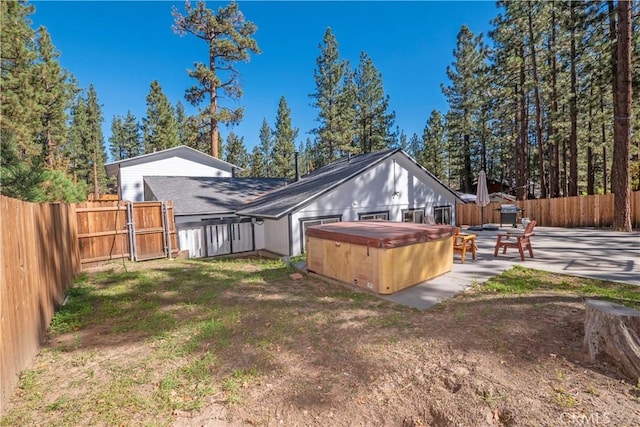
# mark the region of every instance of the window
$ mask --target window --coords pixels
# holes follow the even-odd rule
[[[358,214],[358,219],[362,221],[367,220],[388,220],[389,218],[389,213],[387,210],[386,212],[382,212],[364,213]]]
[[[444,224],[451,225],[451,206],[435,206],[434,209],[435,224]]]
[[[418,210],[407,210],[403,211],[403,222],[422,223],[424,222],[424,212],[423,208]]]
[[[311,226],[339,222],[341,221],[341,215],[336,217],[330,217],[302,219],[300,221],[301,226],[300,229],[301,239],[300,244],[301,252],[304,253],[304,246],[306,239],[306,232],[307,228]]]

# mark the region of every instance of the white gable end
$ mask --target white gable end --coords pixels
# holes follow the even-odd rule
[[[426,216],[434,214],[434,207],[451,206],[452,215],[455,215],[456,196],[414,163],[401,154],[396,154],[385,160],[371,169],[348,181],[310,203],[292,214],[292,255],[300,254],[302,250],[301,222],[315,218],[340,217],[342,221],[357,221],[360,214],[379,212],[388,212],[390,221],[403,221],[403,211],[413,209],[423,209]],[[451,217],[452,223],[455,223],[455,218]]]
[[[172,158],[161,159],[141,164],[126,166],[122,165],[119,172],[119,185],[120,197],[122,200],[135,201],[144,201],[144,191],[143,176],[183,176],[206,177],[230,177],[232,173],[214,167],[208,166],[202,163],[180,157],[170,157]]]

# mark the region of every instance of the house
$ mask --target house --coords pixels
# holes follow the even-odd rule
[[[235,212],[238,206],[251,201],[277,188],[287,184],[288,180],[276,178],[202,177],[170,176],[144,176],[144,200],[172,200],[174,207],[174,213],[180,249],[189,251],[189,257],[196,258],[231,254],[264,249],[264,235],[261,226],[255,218],[237,216]]]
[[[186,146],[180,146],[106,164],[105,168],[108,176],[117,176],[118,195],[121,200],[134,201],[144,201],[144,176],[182,176],[205,177],[232,177],[234,169],[240,169],[231,164]]]
[[[341,221],[366,220],[376,219],[420,223],[429,222],[455,224],[455,205],[462,201],[459,196],[400,149],[391,149],[339,159],[302,177],[297,172],[295,180],[232,177],[232,165],[186,147],[173,149],[112,163],[107,166],[112,175],[118,173],[120,192],[124,200],[172,200],[181,250],[188,250],[191,257],[213,256],[258,250],[264,250],[283,256],[295,256],[304,252],[306,228],[312,225]]]
[[[341,221],[377,219],[408,222],[429,222],[455,224],[455,204],[462,201],[459,196],[400,149],[388,149],[381,151],[340,159],[309,174],[292,183],[272,191],[238,208],[235,213],[239,216],[253,218],[262,223],[264,249],[284,256],[295,256],[304,252],[306,228],[312,225]]]

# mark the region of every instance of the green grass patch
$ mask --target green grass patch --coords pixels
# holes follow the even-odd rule
[[[49,328],[51,332],[58,334],[79,330],[83,326],[93,310],[93,303],[95,300],[94,289],[86,285],[77,285],[69,289],[66,305],[65,303],[54,315]]]
[[[485,284],[478,287],[481,292],[498,293],[516,295],[524,295],[539,291],[550,291],[564,293],[573,293],[586,298],[602,298],[640,310],[640,287],[628,284],[577,277],[530,269],[520,266],[516,266],[489,280]]]

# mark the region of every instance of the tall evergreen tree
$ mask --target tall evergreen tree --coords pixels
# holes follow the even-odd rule
[[[0,82],[0,108],[2,120],[0,120],[0,139],[4,140],[11,138],[13,144],[16,148],[17,155],[20,160],[30,162],[32,158],[39,157],[43,151],[36,142],[36,130],[33,125],[40,121],[41,108],[37,101],[36,90],[34,86],[34,69],[33,64],[37,57],[37,52],[35,44],[35,32],[31,27],[29,16],[33,13],[34,7],[18,1],[0,2],[0,27],[2,31],[0,42],[1,77]]]
[[[175,120],[177,137],[179,145],[185,145],[189,146],[191,142],[197,139],[197,127],[194,120],[187,115],[185,108],[181,101],[177,101],[175,108]],[[209,152],[207,149],[205,152]]]
[[[102,130],[103,114],[99,103],[97,94],[93,85],[90,85],[88,90],[86,103],[87,107],[87,139],[84,146],[85,154],[89,160],[92,167],[91,174],[93,189],[93,193],[97,196],[102,192],[106,191],[107,180],[104,165],[106,161],[106,152]]]
[[[240,137],[231,131],[227,137],[227,141],[224,148],[225,156],[224,160],[244,170],[243,175],[247,175],[249,164],[249,157],[242,137]]]
[[[143,154],[140,126],[136,118],[131,111],[128,111],[124,119],[119,116],[114,116],[112,121],[111,130],[112,135],[109,137],[111,158],[116,161],[131,158]]]
[[[358,152],[369,153],[389,147],[392,141],[392,134],[390,130],[394,123],[395,113],[388,113],[389,98],[384,92],[381,75],[376,68],[371,59],[365,52],[361,52],[359,64],[355,72],[354,79],[356,91],[355,104],[355,143],[359,148]]]
[[[345,76],[349,75],[349,67],[347,62],[339,58],[338,43],[331,29],[327,28],[322,43],[319,47],[321,51],[320,55],[316,60],[317,68],[313,71],[316,85],[316,92],[310,95],[314,100],[312,105],[319,109],[317,120],[320,126],[312,131],[317,135],[318,160],[321,166],[334,160],[338,155],[351,151],[352,141],[351,137],[353,125],[353,106],[347,108],[350,100],[349,91],[344,91]]]
[[[417,154],[421,151],[423,145],[423,141],[422,140],[418,134],[414,132],[409,139],[408,144],[408,150],[407,152],[415,159],[417,158]]]
[[[273,138],[274,139],[272,160],[274,176],[286,178],[291,178],[295,177],[294,153],[295,151],[295,140],[298,134],[298,129],[292,127],[291,116],[291,111],[287,104],[284,96],[282,96],[279,102]]]
[[[443,121],[443,117],[438,110],[433,110],[425,126],[422,137],[423,143],[423,150],[417,154],[416,158],[418,162],[438,178],[444,181],[446,178],[445,169],[446,151],[445,128]]]
[[[271,129],[268,124],[266,118],[263,118],[262,126],[261,126],[259,135],[260,143],[259,147],[262,153],[261,158],[265,164],[262,165],[263,177],[269,177],[274,176],[271,172],[271,167],[272,143],[273,145],[272,137],[272,133]]]
[[[146,98],[147,109],[146,111],[147,115],[142,119],[143,125],[143,133],[145,152],[148,153],[174,147],[179,144],[178,132],[174,110],[158,81],[154,80],[150,86],[150,90]]]
[[[205,1],[198,0],[194,8],[188,0],[185,4],[186,14],[182,15],[176,8],[173,9],[174,23],[173,30],[180,35],[190,34],[205,41],[208,46],[209,64],[196,63],[194,70],[188,71],[189,76],[197,80],[197,84],[187,90],[186,99],[195,106],[200,105],[207,95],[209,99],[209,106],[200,110],[200,116],[209,122],[211,143],[211,156],[218,157],[218,123],[238,123],[243,117],[243,108],[231,109],[220,105],[218,90],[222,90],[225,96],[231,99],[239,99],[242,94],[242,87],[238,79],[239,74],[234,64],[240,61],[248,61],[250,53],[257,54],[261,53],[256,41],[252,38],[257,29],[254,23],[246,20],[235,1],[223,8],[219,8],[217,14],[207,8]]]
[[[249,177],[266,177],[265,162],[262,150],[260,146],[256,145],[253,149],[250,155],[249,160]]]
[[[40,108],[40,119],[36,133],[38,142],[41,146],[48,168],[54,168],[58,163],[62,162],[60,148],[64,141],[66,133],[67,110],[70,106],[76,89],[72,78],[68,72],[60,66],[58,59],[60,54],[56,50],[46,29],[42,26],[38,31],[37,45],[38,59],[33,71],[34,76],[33,83],[36,90],[36,99]]]
[[[67,140],[63,148],[63,152],[69,163],[68,169],[75,181],[89,182],[91,170],[90,164],[85,154],[85,146],[89,140],[89,136],[87,110],[87,103],[83,94],[78,94],[72,107],[71,112],[71,122],[69,127]]]
[[[398,130],[398,137],[394,144],[395,148],[399,148],[404,151],[410,154],[411,156],[409,140],[406,134],[403,129],[402,131]]]
[[[459,186],[463,192],[471,192],[474,175],[474,169],[472,165],[475,163],[478,150],[477,130],[474,126],[479,112],[479,101],[482,95],[481,89],[477,84],[479,76],[483,70],[486,58],[481,35],[477,37],[464,25],[458,34],[456,48],[454,52],[455,60],[451,67],[447,67],[447,74],[452,82],[450,86],[442,86],[443,91],[449,102],[450,114],[447,124],[447,132],[452,136],[452,140],[456,145],[452,147],[459,157],[458,167],[460,180]]]

